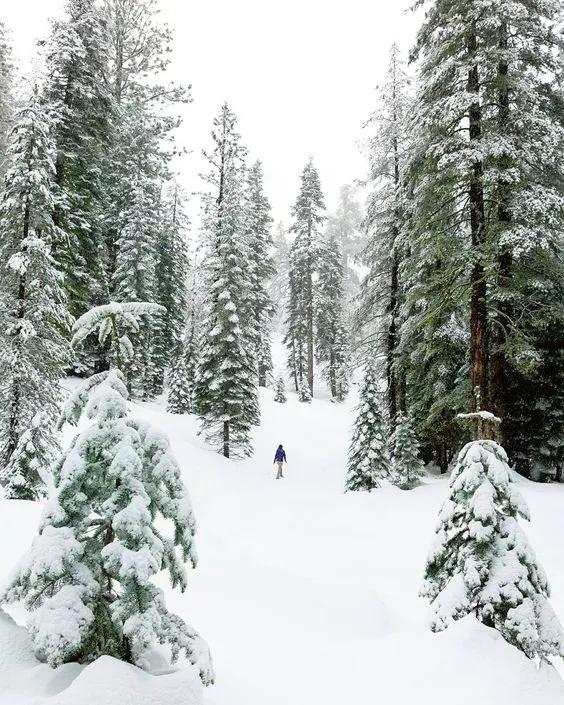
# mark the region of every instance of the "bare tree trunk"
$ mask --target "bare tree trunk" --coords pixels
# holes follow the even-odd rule
[[[223,453],[224,457],[229,458],[230,456],[230,428],[229,421],[223,421]]]
[[[481,160],[476,160],[471,169],[469,194],[471,241],[474,258],[470,281],[471,285],[470,316],[470,381],[471,385],[470,406],[472,411],[488,408],[488,372],[487,367],[488,351],[486,291],[486,281],[482,250],[485,242],[485,216],[483,186],[483,166]],[[467,87],[469,93],[474,95],[469,110],[469,133],[470,143],[480,144],[482,132],[482,117],[479,99],[479,76],[478,67],[475,63],[469,70]],[[477,47],[475,23],[473,23],[467,38],[467,50],[470,58],[475,58]]]

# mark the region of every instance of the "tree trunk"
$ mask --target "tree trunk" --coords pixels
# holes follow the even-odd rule
[[[470,409],[474,411],[487,408],[488,403],[487,370],[488,345],[487,332],[486,281],[483,260],[483,248],[485,241],[485,216],[483,186],[483,164],[478,158],[473,164],[470,179],[469,196],[471,240],[474,261],[470,279],[471,288],[470,307],[470,380],[471,386]],[[475,63],[468,71],[468,92],[474,96],[469,108],[469,132],[470,144],[478,147],[481,139],[482,131],[482,117],[479,99],[479,74],[478,67]],[[475,59],[477,41],[474,22],[467,36],[467,49],[469,57]]]
[[[223,453],[224,457],[229,458],[230,456],[230,428],[229,421],[223,421]]]
[[[507,330],[512,318],[511,305],[501,295],[496,304],[496,315],[492,332],[491,393],[492,412],[502,419],[502,423],[499,429],[499,439],[502,445],[505,441],[503,420],[507,415],[507,407],[508,369],[509,365],[506,352]],[[498,114],[498,126],[500,137],[507,133],[509,118],[509,99],[508,76],[509,69],[507,57],[507,25],[503,22],[499,30],[499,41],[500,57],[497,70]],[[497,209],[498,229],[501,235],[511,226],[510,195],[511,185],[504,180],[503,173],[511,167],[511,158],[507,155],[501,155],[498,166],[500,174],[497,190],[498,205]],[[512,262],[511,252],[508,246],[502,246],[499,251],[497,261],[497,288],[502,291],[509,286],[511,276]]]
[[[333,399],[337,398],[337,388],[335,366],[335,355],[332,349],[330,353],[329,366],[330,388],[332,397]]]

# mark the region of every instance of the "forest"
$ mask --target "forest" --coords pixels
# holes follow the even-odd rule
[[[472,620],[502,636],[502,646],[536,665],[530,683],[548,668],[544,705],[563,699],[564,571],[552,555],[552,522],[561,512],[564,460],[564,21],[560,0],[417,0],[412,8],[421,22],[409,53],[391,41],[384,75],[361,127],[366,173],[340,189],[335,208],[328,208],[317,156],[303,155],[303,170],[295,175],[295,201],[284,222],[274,218],[263,162],[248,156],[253,134],[242,135],[234,104],[219,104],[205,144],[191,145],[206,162],[198,193],[187,190],[181,166],[191,157],[177,138],[184,108],[196,100],[191,86],[170,80],[175,28],[162,20],[158,0],[68,0],[39,43],[33,68],[16,65],[9,28],[0,20],[0,505],[8,531],[24,526],[28,543],[0,576],[0,646],[16,637],[2,635],[3,616],[29,640],[30,657],[54,670],[110,657],[156,675],[187,663],[203,686],[224,687],[205,640],[183,617],[168,609],[169,585],[183,594],[198,563],[193,484],[210,532],[207,504],[225,493],[246,508],[250,493],[274,491],[253,474],[285,436],[330,495],[328,537],[345,506],[358,510],[358,530],[391,503],[401,517],[426,510],[428,561],[410,567],[431,615],[425,629],[435,635],[458,621]],[[540,557],[531,548],[520,521],[530,519],[529,503],[549,528],[532,530]],[[214,528],[236,541],[238,514],[227,509]],[[228,689],[212,701],[198,692],[186,703],[227,705],[234,694]],[[309,479],[301,490],[281,488],[295,508],[308,501]],[[553,606],[541,558],[563,586]],[[156,686],[150,705],[176,705],[178,697]],[[5,686],[0,658],[0,705],[15,702],[16,686]],[[495,705],[501,696],[472,689],[468,696]],[[420,532],[413,517],[408,529],[379,524],[379,532]],[[515,691],[512,705],[538,703]],[[102,703],[69,692],[70,703]],[[388,702],[402,704],[408,699],[389,690]],[[150,666],[155,647],[167,665]],[[378,696],[362,687],[355,702]],[[313,693],[294,702],[323,702]],[[323,555],[321,538],[311,554]]]

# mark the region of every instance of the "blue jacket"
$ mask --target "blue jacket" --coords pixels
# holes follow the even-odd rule
[[[274,461],[275,462],[281,462],[286,461],[286,454],[284,450],[282,449],[277,449],[275,454]]]

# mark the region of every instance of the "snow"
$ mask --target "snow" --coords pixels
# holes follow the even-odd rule
[[[316,398],[309,404],[300,403],[292,390],[286,404],[275,404],[273,390],[261,390],[262,426],[255,432],[255,457],[233,463],[211,451],[198,434],[195,416],[165,414],[163,401],[136,405],[135,415],[168,434],[190,493],[198,527],[196,538],[199,560],[196,571],[189,571],[187,592],[172,591],[165,577],[158,582],[165,592],[167,607],[190,622],[211,646],[218,682],[201,692],[196,669],[184,666],[168,671],[156,651],[148,673],[106,657],[88,665],[69,664],[53,669],[37,662],[30,651],[27,633],[0,614],[0,705],[290,705],[373,705],[377,701],[392,705],[563,705],[564,682],[555,668],[539,668],[495,632],[468,616],[436,635],[429,630],[429,606],[418,594],[428,550],[433,541],[438,512],[448,493],[448,478],[426,477],[422,485],[407,493],[387,485],[371,493],[343,492],[345,467],[355,402],[354,394],[343,405]],[[564,485],[537,484],[518,478],[518,486],[531,509],[532,523],[521,523],[550,580],[554,612],[564,621],[564,569],[561,540],[564,530]],[[3,538],[0,562],[0,588],[34,538],[41,506],[13,500],[0,502],[0,534]],[[275,482],[271,457],[280,442],[287,452],[286,480]],[[24,618],[20,610],[9,609],[18,622]]]

